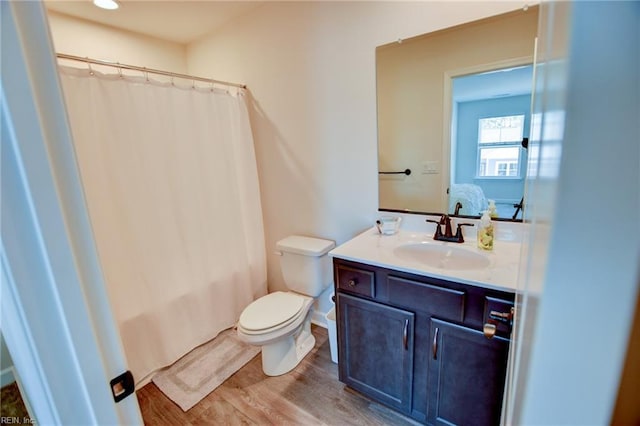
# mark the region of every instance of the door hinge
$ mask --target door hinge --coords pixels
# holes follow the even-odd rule
[[[122,374],[118,376],[110,381],[111,388],[115,403],[117,403],[131,394],[135,391],[135,385],[132,373],[129,371],[127,371]]]

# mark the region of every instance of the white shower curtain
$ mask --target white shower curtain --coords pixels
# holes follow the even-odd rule
[[[117,321],[129,366],[137,383],[156,370],[172,363],[193,348],[215,337],[219,332],[234,325],[245,306],[266,292],[266,257],[258,180],[253,143],[243,89],[234,93],[208,88],[180,88],[143,79],[104,74],[60,66],[62,82],[87,204],[112,307]]]

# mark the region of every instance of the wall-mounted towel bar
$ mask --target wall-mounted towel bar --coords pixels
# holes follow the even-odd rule
[[[384,172],[380,171],[379,174],[403,174],[407,175],[407,176],[411,174],[411,170],[409,169],[405,169],[404,171],[390,172]]]

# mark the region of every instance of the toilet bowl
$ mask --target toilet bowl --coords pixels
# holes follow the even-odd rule
[[[314,348],[315,340],[310,327],[314,301],[331,282],[331,264],[327,254],[335,245],[333,241],[307,237],[291,236],[278,242],[277,246],[281,253],[281,266],[285,282],[290,291],[280,291],[271,293],[256,300],[244,309],[237,324],[237,333],[240,339],[253,345],[261,346],[263,371],[268,376],[278,376],[291,371]]]
[[[309,352],[315,346],[315,339],[311,332],[310,326],[311,310],[314,299],[291,292],[275,292],[261,298],[250,305],[243,312],[238,323],[237,331],[242,340],[253,345],[262,346],[262,359],[263,371],[270,376],[276,376],[284,374],[294,368]],[[284,309],[277,312],[278,306]]]

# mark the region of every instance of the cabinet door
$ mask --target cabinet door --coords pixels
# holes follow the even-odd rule
[[[509,340],[498,336],[488,339],[479,331],[432,318],[430,327],[431,351],[429,359],[428,396],[428,422],[433,425],[499,425],[500,419],[508,356]]]
[[[339,346],[339,368],[340,380],[355,389],[381,402],[406,413],[410,412],[412,395],[414,336],[414,317],[413,313],[355,297],[339,293],[338,298],[339,320],[338,328]]]

